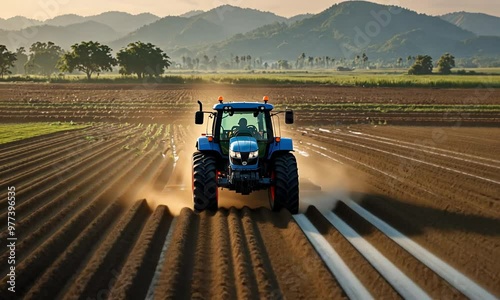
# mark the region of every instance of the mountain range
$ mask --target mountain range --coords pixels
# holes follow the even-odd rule
[[[471,31],[477,35],[484,36],[500,36],[500,17],[491,16],[486,14],[478,13],[456,12],[457,13],[452,13],[441,16],[441,18],[447,21],[464,29]]]
[[[449,14],[438,17],[422,14],[395,6],[387,6],[364,1],[347,1],[333,6],[318,14],[307,14],[286,18],[272,13],[226,5],[207,11],[192,11],[179,16],[169,16],[162,18],[148,13],[136,15],[120,12],[109,12],[94,16],[63,15],[42,22],[21,17],[0,20],[0,43],[13,50],[21,46],[27,47],[37,41],[52,41],[66,49],[72,44],[85,40],[92,40],[107,44],[116,51],[130,43],[137,41],[150,42],[164,49],[172,58],[177,59],[184,55],[229,57],[233,55],[249,55],[269,60],[285,59],[294,60],[302,53],[313,56],[327,56],[341,58],[352,58],[365,52],[369,57],[386,60],[420,54],[428,54],[435,57],[448,51],[458,57],[485,56],[500,56],[500,17],[463,12]]]

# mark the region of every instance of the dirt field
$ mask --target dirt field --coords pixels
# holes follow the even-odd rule
[[[476,90],[414,90],[311,87],[272,87],[168,86],[146,87],[92,85],[0,85],[0,114],[2,122],[41,121],[91,121],[95,123],[87,128],[41,136],[0,146],[0,241],[7,241],[7,187],[16,186],[16,205],[15,294],[9,291],[9,248],[0,248],[1,299],[124,299],[197,297],[204,298],[320,298],[324,299],[372,296],[376,298],[483,298],[500,297],[500,172],[498,116],[480,113],[475,117],[458,115],[457,120],[443,120],[455,126],[385,126],[346,122],[359,112],[349,112],[339,125],[334,111],[320,121],[311,113],[297,112],[298,126],[282,128],[283,136],[294,137],[301,184],[301,214],[293,216],[287,212],[273,213],[269,211],[265,192],[242,198],[223,190],[219,212],[196,214],[191,211],[190,161],[195,137],[203,128],[194,125],[192,112],[197,109],[196,99],[203,99],[207,108],[219,94],[238,100],[259,100],[265,93],[282,106],[292,101],[351,101],[384,102],[390,100],[408,104],[433,103],[463,104],[474,97]],[[493,90],[482,104],[500,104],[500,92]],[[487,119],[488,127],[480,127],[476,118]],[[409,124],[419,124],[419,120],[410,118]]]
[[[198,109],[196,101],[201,100],[210,108],[219,96],[223,95],[227,101],[261,101],[263,95],[268,95],[273,103],[284,109],[287,105],[304,104],[297,112],[297,124],[304,125],[314,124],[319,125],[373,124],[443,126],[487,126],[498,127],[500,122],[499,112],[482,112],[454,110],[396,111],[386,112],[382,109],[375,111],[366,110],[363,105],[369,103],[375,104],[430,105],[500,105],[500,90],[492,89],[465,90],[449,89],[422,89],[366,88],[315,86],[258,86],[202,85],[195,86],[183,85],[121,85],[21,84],[0,84],[0,116],[2,122],[53,121],[96,122],[122,122],[167,123],[180,120],[191,123],[193,118],[190,113]],[[334,103],[361,105],[348,110],[331,107],[314,108],[310,105],[327,105]]]

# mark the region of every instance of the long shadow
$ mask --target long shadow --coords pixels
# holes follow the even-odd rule
[[[500,236],[500,216],[496,218],[457,212],[453,212],[404,202],[396,199],[381,195],[375,194],[356,193],[351,195],[356,202],[381,219],[407,236],[423,235],[426,228],[431,228],[444,231],[458,231],[466,233],[474,233],[486,236]],[[339,202],[333,211],[342,215],[346,215],[346,210],[349,210],[345,204]],[[361,234],[366,234],[369,232],[361,232]]]

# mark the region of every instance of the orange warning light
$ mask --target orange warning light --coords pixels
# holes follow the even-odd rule
[[[263,99],[263,100],[266,104],[269,100],[269,97],[268,96],[264,96]]]
[[[224,99],[223,96],[219,96],[218,100],[221,104],[222,103]]]

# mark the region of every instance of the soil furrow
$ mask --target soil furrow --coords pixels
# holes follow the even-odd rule
[[[235,282],[235,275],[236,270],[232,260],[233,256],[233,249],[231,246],[230,239],[228,217],[229,213],[226,209],[222,209],[217,212],[213,218],[213,235],[211,239],[211,246],[212,252],[211,254],[213,258],[211,266],[213,273],[212,287],[207,294],[209,298],[231,299],[235,299],[237,295],[235,287],[241,283]]]
[[[101,299],[108,296],[120,274],[125,258],[128,254],[137,238],[140,231],[150,212],[146,200],[141,200],[136,202],[133,206],[114,228],[107,238],[93,254],[92,258],[87,263],[84,270],[82,270],[71,284],[63,299]]]
[[[259,297],[258,285],[256,277],[255,270],[252,266],[252,260],[248,243],[245,235],[240,212],[233,207],[229,209],[228,222],[228,232],[231,244],[232,262],[236,286],[237,297],[246,299]]]
[[[76,174],[67,180],[63,181],[61,184],[66,183],[69,179],[75,182],[72,189],[65,191],[61,189],[59,185],[54,186],[52,189],[59,194],[53,195],[45,193],[39,194],[27,200],[26,205],[20,204],[17,212],[22,216],[25,212],[30,214],[22,218],[17,225],[20,231],[31,228],[34,223],[41,223],[55,216],[59,219],[71,211],[79,207],[85,203],[84,199],[101,194],[112,186],[112,182],[117,182],[117,176],[121,175],[125,167],[130,165],[133,162],[124,158],[120,163],[114,165],[112,160],[107,160],[108,164],[103,165],[91,173],[87,173],[83,176]],[[103,170],[107,170],[109,176],[104,179],[101,179]],[[96,182],[101,184],[90,184]],[[5,235],[7,233],[3,233],[0,237]],[[123,159],[126,155],[127,154],[123,154]],[[118,159],[121,157],[114,157]]]
[[[267,209],[259,209],[256,216],[254,217],[254,221],[260,232],[269,257],[270,264],[279,283],[280,292],[284,298],[298,298],[307,297],[308,294],[313,294],[320,298],[327,299],[335,299],[347,297],[340,286],[307,239],[288,211],[282,210],[279,214],[273,213]]]
[[[376,299],[384,298],[385,299],[402,299],[390,285],[371,265],[324,217],[314,206],[310,206],[307,210],[306,215],[311,222],[342,258],[347,265],[364,286],[374,297]]]
[[[277,279],[275,273],[269,260],[269,255],[259,230],[252,215],[252,211],[248,208],[244,207],[241,212],[241,221],[243,225],[244,233],[250,254],[251,260],[251,264],[254,270],[255,278],[257,282],[259,293],[258,298],[279,298],[283,297],[282,292]]]
[[[61,160],[62,164],[56,164],[51,166],[52,172],[48,177],[39,176],[31,179],[29,183],[22,187],[18,184],[20,191],[18,204],[20,204],[25,200],[34,197],[39,190],[42,193],[37,196],[43,199],[50,199],[50,197],[55,197],[55,195],[45,193],[60,193],[65,191],[58,188],[57,185],[65,184],[72,185],[67,182],[69,179],[78,180],[81,175],[76,174],[84,174],[90,170],[95,173],[96,166],[100,166],[102,161],[109,161],[109,158],[113,156],[113,152],[119,151],[120,146],[124,144],[124,141],[110,141],[99,147],[94,147],[93,151],[81,156],[79,155],[71,155],[66,158],[68,159]],[[4,210],[6,206],[6,201],[3,197],[0,201],[0,207]],[[68,178],[65,178],[66,175],[72,175]],[[101,153],[106,153],[103,157]],[[75,174],[75,169],[76,169],[78,173]],[[110,144],[106,147],[103,145]],[[139,141],[135,140],[136,144]],[[35,174],[38,171],[34,170]],[[36,202],[40,204],[42,202]]]
[[[20,158],[11,156],[12,162],[11,164],[4,164],[0,173],[0,177],[4,174],[9,174],[9,177],[19,176],[18,173],[31,171],[35,165],[37,166],[36,171],[40,172],[45,165],[55,164],[60,165],[64,158],[82,156],[81,154],[96,146],[95,143],[84,142],[83,135],[71,135],[72,142],[64,141],[62,146],[57,143],[50,143],[42,153],[40,148],[33,146],[35,154],[22,154],[18,156]],[[103,134],[99,133],[100,136],[93,135],[97,141],[106,141],[119,139],[119,137],[115,135],[120,132],[107,133],[106,136],[110,135],[111,137],[102,138]],[[86,134],[92,134],[91,132]],[[21,179],[15,179],[18,181]]]
[[[137,181],[141,174],[147,171],[151,165],[152,159],[148,159],[149,163],[139,164],[142,162],[138,160],[133,163],[129,164],[126,169],[121,168],[117,169],[117,173],[122,176],[118,179],[114,178],[115,183],[111,185],[103,185],[101,188],[109,190],[101,193],[90,202],[96,205],[103,205],[109,198],[114,199],[112,195],[117,193],[119,197],[126,197],[134,193],[135,186],[132,184]],[[18,249],[24,249],[25,254],[30,247],[36,246],[36,241],[41,239],[44,236],[50,235],[56,229],[56,224],[63,223],[71,217],[72,211],[76,210],[81,203],[81,201],[73,201],[72,204],[66,207],[60,212],[46,222],[32,234],[27,237],[18,245]],[[127,189],[120,192],[120,187],[122,184],[128,187]],[[23,225],[30,224],[30,219],[26,219]],[[140,165],[139,168],[135,168],[134,164]],[[39,210],[35,213],[41,214],[43,213]],[[138,172],[131,172],[134,168]],[[3,256],[8,255],[7,251]]]
[[[83,263],[82,257],[85,257],[99,239],[102,232],[106,230],[124,209],[122,205],[117,202],[110,204],[110,205],[90,223],[88,227],[78,236],[57,259],[50,267],[35,283],[26,296],[29,299],[55,299],[60,292],[61,287],[74,275],[74,271]]]
[[[401,270],[416,283],[427,291],[431,297],[440,299],[447,298],[465,298],[462,294],[450,285],[431,270],[398,245],[391,240],[376,228],[365,220],[342,202],[339,202],[334,211],[339,217],[371,244],[375,247],[389,259]]]
[[[209,295],[210,291],[214,288],[214,279],[213,281],[214,272],[213,263],[215,251],[211,248],[212,244],[211,242],[214,234],[214,217],[212,212],[203,212],[196,217],[199,218],[197,240],[194,256],[190,258],[193,261],[192,274],[189,281],[190,283],[189,288],[184,291],[190,295],[190,296],[195,298],[202,297],[202,295]]]
[[[176,225],[169,247],[165,256],[166,258],[163,264],[162,272],[155,289],[155,299],[190,298],[189,294],[191,283],[193,264],[193,260],[198,239],[199,221],[199,217],[195,215],[192,210],[185,208],[181,212],[177,218]]]
[[[172,219],[167,207],[163,206],[158,206],[152,216],[150,217],[126,262],[114,286],[109,295],[110,299],[145,299],[149,285],[153,277],[156,265],[160,255],[164,241],[170,226]]]

